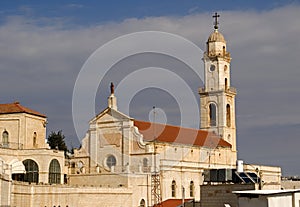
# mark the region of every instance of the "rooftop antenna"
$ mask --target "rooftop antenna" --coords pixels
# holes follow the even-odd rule
[[[155,123],[156,119],[155,121],[156,117],[156,108],[157,107],[153,106],[153,134],[154,138],[153,136],[155,142],[156,137],[155,132]]]

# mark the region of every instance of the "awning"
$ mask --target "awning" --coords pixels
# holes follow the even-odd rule
[[[10,164],[12,168],[10,169],[12,169],[11,173],[14,174],[25,174],[26,172],[26,170],[24,164],[20,161],[16,159],[14,159],[8,164]]]

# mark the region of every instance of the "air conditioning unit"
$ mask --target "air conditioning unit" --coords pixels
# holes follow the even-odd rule
[[[225,182],[232,181],[232,169],[218,169],[217,173],[218,175],[218,182]]]
[[[211,169],[210,172],[210,181],[213,182],[218,182],[218,170],[216,169]]]

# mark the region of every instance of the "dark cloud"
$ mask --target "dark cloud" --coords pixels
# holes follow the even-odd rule
[[[300,28],[296,22],[300,7],[295,5],[261,12],[249,11],[227,11],[221,13],[220,30],[227,40],[228,48],[232,56],[232,85],[238,89],[237,104],[237,118],[239,157],[250,162],[284,166],[284,174],[300,174],[300,168],[298,163],[299,151],[297,147],[300,143],[299,135],[300,113],[299,67],[300,43],[298,39],[300,35]],[[210,14],[194,14],[182,17],[155,17],[139,19],[127,19],[119,23],[110,23],[85,27],[69,28],[64,19],[32,19],[20,16],[10,17],[0,25],[0,83],[1,93],[0,102],[4,103],[19,100],[24,105],[46,114],[49,120],[48,131],[63,129],[69,145],[78,146],[79,142],[74,130],[72,118],[72,93],[76,78],[84,63],[93,51],[108,41],[121,35],[144,30],[152,30],[163,31],[181,35],[197,44],[201,48],[205,48],[205,43],[212,30]],[[133,100],[132,107],[152,105],[145,95],[138,94]],[[109,87],[98,90],[108,90],[97,96],[98,105],[97,112],[105,107]],[[168,121],[172,122],[177,112],[176,103],[167,108]],[[191,86],[202,86],[195,80],[191,80]],[[145,108],[136,108],[143,114]],[[182,91],[178,88],[178,94]],[[153,99],[152,94],[148,97]]]

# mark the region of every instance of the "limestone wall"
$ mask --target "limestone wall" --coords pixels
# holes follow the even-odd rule
[[[72,185],[86,186],[109,187],[128,187],[128,180],[127,176],[124,176],[116,174],[100,174],[102,175],[96,174],[82,174],[78,175],[74,174],[75,175],[69,175],[69,184]]]
[[[24,149],[45,148],[49,146],[46,143],[46,127],[45,129],[46,118],[41,117],[28,114],[24,113],[15,113],[11,114],[4,114],[0,115],[0,132],[7,131],[9,135],[8,141],[9,143],[8,148],[19,149]],[[34,139],[35,136],[35,141]]]
[[[273,166],[259,165],[251,164],[248,164],[244,165],[244,171],[258,173],[263,182],[262,185],[262,189],[266,189],[264,190],[271,189],[275,189],[279,190],[281,187],[281,168],[279,167]]]
[[[300,181],[284,180],[282,180],[281,183],[281,187],[284,189],[300,189]]]
[[[34,207],[40,206],[45,207],[61,206],[62,207],[81,207],[96,206],[109,207],[114,206],[123,207],[134,206],[138,206],[138,204],[132,204],[132,189],[126,188],[111,188],[89,187],[74,187],[63,185],[38,185],[22,183],[12,183],[11,202],[11,206]]]
[[[45,149],[30,149],[24,150],[4,149],[0,149],[0,159],[3,160],[6,164],[10,163],[13,159],[17,159],[22,162],[23,161],[27,159],[31,159],[35,161],[37,163],[39,170],[39,182],[48,183],[48,178],[50,162],[54,159],[57,159],[60,165],[61,169],[61,181],[63,184],[64,177],[63,173],[65,172],[65,165],[64,152],[62,151],[53,150]],[[8,173],[10,172],[5,172]]]
[[[1,174],[0,177],[0,206],[9,206],[10,204],[10,194],[11,182],[9,180],[9,176],[4,174]]]
[[[232,191],[247,190],[252,190],[256,188],[255,184],[221,184],[217,185],[201,185],[201,195],[200,206],[203,207],[224,207],[224,204],[230,204],[231,207],[237,207],[238,200],[236,195],[232,193]]]

